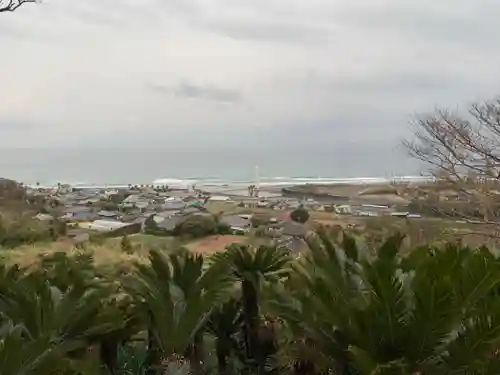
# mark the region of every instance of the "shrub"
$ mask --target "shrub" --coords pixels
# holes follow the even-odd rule
[[[103,203],[101,207],[103,210],[110,211],[118,211],[119,209],[119,204],[115,203],[111,201],[110,201]]]
[[[269,237],[270,235],[270,234],[267,229],[268,228],[262,227],[255,229],[254,234],[255,236],[260,238],[265,237]]]
[[[145,233],[149,234],[157,232],[158,228],[157,224],[154,219],[154,215],[151,215],[146,219],[144,223]]]
[[[53,227],[34,219],[28,215],[0,215],[0,247],[6,247],[11,248],[26,244],[31,244],[40,241],[47,241],[57,236]]]
[[[266,215],[262,215],[256,216],[258,215],[253,215],[251,218],[251,222],[253,227],[259,227],[259,226],[268,224],[269,222],[270,217]]]
[[[307,210],[305,208],[301,207],[291,212],[290,216],[293,221],[300,223],[306,223],[309,219],[309,214]]]
[[[121,240],[120,246],[121,246],[122,251],[128,254],[130,254],[133,252],[133,248],[130,240],[127,235],[124,235]]]
[[[192,237],[202,237],[214,234],[217,232],[217,225],[215,220],[213,216],[209,215],[198,215],[191,215],[175,227],[174,234],[178,236],[186,235]]]
[[[216,228],[217,234],[224,235],[232,234],[232,230],[230,226],[228,224],[224,223],[218,223]]]

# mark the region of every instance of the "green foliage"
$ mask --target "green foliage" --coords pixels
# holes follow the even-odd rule
[[[119,204],[112,201],[105,201],[107,202],[103,202],[101,206],[102,209],[108,211],[118,211],[120,207]]]
[[[230,226],[228,224],[219,222],[218,224],[217,222],[216,230],[217,234],[223,235],[227,235],[232,234],[232,230]]]
[[[252,215],[251,220],[252,226],[255,228],[263,225],[267,225],[269,222],[270,217],[267,215]]]
[[[300,207],[290,213],[290,218],[294,221],[300,223],[306,223],[309,219],[309,213],[305,208],[301,207]]]
[[[131,242],[128,236],[126,235],[122,237],[120,244],[120,246],[123,252],[129,254],[133,253],[133,247]]]
[[[268,232],[267,228],[263,227],[259,227],[254,230],[254,235],[259,238],[265,237],[268,236]]]
[[[158,227],[157,224],[154,219],[154,215],[151,215],[145,220],[144,225],[145,229],[145,233],[149,234],[153,234],[158,231]]]
[[[57,237],[58,233],[54,231],[55,227],[51,224],[45,223],[34,219],[28,215],[23,215],[17,214],[15,215],[0,215],[0,247],[12,248],[26,244],[30,244],[42,241],[48,241]]]
[[[9,272],[3,271],[0,283],[0,312],[2,319],[3,329],[0,335],[0,366],[3,374],[62,374],[71,369],[70,359],[73,354],[86,349],[88,345],[102,337],[123,328],[125,323],[116,309],[103,306],[102,302],[110,293],[106,288],[89,287],[77,284],[67,286],[66,293],[51,285],[39,274],[22,275],[14,280],[9,278]]]
[[[206,258],[182,250],[170,255],[163,249],[151,249],[149,261],[139,263],[124,275],[103,275],[98,271],[90,254],[84,251],[75,256],[62,252],[40,259],[40,269],[0,268],[0,367],[2,375],[109,375],[218,374],[227,375],[266,374],[415,375],[473,374],[472,375],[500,374],[500,261],[485,248],[473,249],[451,244],[443,247],[421,246],[410,252],[400,252],[405,236],[393,235],[376,247],[344,233],[335,239],[323,230],[310,239],[311,252],[295,260],[280,248],[234,245],[225,252]]]
[[[158,251],[152,251],[150,255],[151,266],[137,265],[137,273],[128,280],[126,285],[128,290],[145,301],[155,333],[154,339],[162,351],[167,357],[176,353],[182,353],[187,350],[193,337],[207,321],[213,305],[224,299],[225,294],[232,283],[230,277],[225,259],[221,258],[204,268],[203,257],[187,253],[180,256],[168,256]]]
[[[276,294],[280,302],[274,304],[294,332],[308,332],[307,337],[315,343],[313,357],[316,364],[331,368],[345,368],[352,366],[362,374],[389,373],[412,373],[434,374],[463,373],[478,364],[478,368],[498,361],[490,356],[500,342],[499,298],[490,294],[497,290],[500,280],[500,263],[488,252],[450,246],[443,250],[425,248],[417,249],[407,258],[403,258],[398,251],[403,237],[398,235],[388,239],[375,254],[363,252],[352,238],[346,237],[342,246],[336,245],[323,235],[313,244],[311,255],[295,275],[294,283],[304,286],[290,295]]]
[[[204,214],[195,214],[189,216],[176,226],[174,233],[175,236],[182,235],[189,236],[195,238],[199,238],[214,234],[216,234],[218,229],[216,222],[213,216]]]

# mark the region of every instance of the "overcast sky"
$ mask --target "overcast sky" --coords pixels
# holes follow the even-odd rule
[[[46,0],[40,5],[26,4],[13,13],[0,13],[0,147],[47,147],[90,146],[138,147],[218,147],[223,144],[257,146],[265,144],[294,145],[303,143],[313,147],[342,141],[375,142],[388,146],[396,143],[407,130],[410,117],[416,112],[431,110],[436,106],[461,107],[474,100],[495,96],[500,90],[500,23],[500,4],[497,0],[127,0]]]

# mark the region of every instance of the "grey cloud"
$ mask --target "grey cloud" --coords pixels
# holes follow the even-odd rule
[[[429,0],[402,5],[395,0],[358,0],[354,1],[298,0],[291,3],[285,0],[49,0],[44,3],[0,20],[1,69],[9,74],[1,77],[0,96],[9,99],[0,104],[0,118],[13,119],[14,126],[30,120],[42,129],[32,131],[36,136],[27,137],[20,131],[8,130],[9,141],[1,140],[1,146],[15,139],[17,144],[65,144],[70,137],[72,144],[132,147],[163,146],[218,148],[226,143],[234,143],[235,147],[258,147],[261,143],[311,147],[320,143],[327,149],[329,143],[352,140],[368,142],[384,137],[388,145],[402,133],[412,112],[440,106],[459,106],[473,99],[485,97],[498,90],[500,79],[495,79],[500,56],[494,48],[500,35],[494,19],[500,8],[496,0],[442,0],[442,5],[432,5]],[[48,37],[58,39],[47,49]],[[193,133],[198,134],[199,143],[193,144]],[[226,103],[238,105],[216,105],[212,103]],[[144,82],[160,82],[145,86]]]
[[[0,38],[9,38],[23,40],[31,39],[33,36],[33,34],[27,30],[14,26],[12,26],[6,23],[0,23]]]
[[[129,27],[135,24],[141,24],[145,19],[149,22],[160,19],[160,15],[157,8],[160,3],[160,0],[141,0],[142,4],[129,0],[109,1],[111,0],[91,1],[88,0],[84,2],[66,2],[57,4],[57,10],[65,16],[89,25],[98,26],[119,27],[117,28]]]
[[[148,85],[147,87],[154,92],[165,95],[173,95],[178,98],[193,99],[200,99],[217,102],[226,103],[234,103],[242,101],[242,95],[240,91],[232,89],[222,88],[211,85],[197,85],[186,82],[181,82],[173,87],[164,86],[156,84]]]
[[[467,78],[457,74],[436,71],[432,72],[416,69],[401,68],[401,71],[387,72],[382,72],[375,75],[329,76],[319,73],[311,72],[307,72],[294,83],[297,85],[301,85],[317,87],[322,87],[327,90],[338,90],[342,92],[351,92],[356,94],[374,92],[378,93],[391,91],[398,92],[409,90],[416,92],[422,92],[436,90],[444,87],[457,86],[464,86],[470,83]]]
[[[217,0],[209,3],[192,0],[175,0],[159,4],[158,8],[163,14],[180,18],[192,27],[211,32],[238,40],[254,40],[262,42],[311,43],[323,43],[329,41],[333,37],[331,28],[323,22],[319,25],[313,20],[309,22],[305,20],[298,14],[292,11],[287,12],[289,6],[270,2],[260,3],[240,3],[232,1]]]
[[[277,20],[266,20],[262,18],[260,19],[223,19],[207,20],[202,24],[209,30],[234,39],[245,39],[271,42],[308,43],[323,43],[327,42],[333,38],[332,30],[325,27],[289,22],[280,22]]]
[[[498,2],[494,0],[484,0],[478,1],[458,0],[448,7],[443,3],[441,9],[439,6],[433,7],[431,2],[428,6],[417,6],[405,3],[395,3],[388,7],[346,8],[340,10],[338,19],[342,23],[366,32],[377,31],[388,33],[395,33],[408,36],[409,44],[413,40],[422,40],[428,43],[467,46],[465,52],[480,49],[491,45],[491,38],[500,33],[500,27],[498,23]]]

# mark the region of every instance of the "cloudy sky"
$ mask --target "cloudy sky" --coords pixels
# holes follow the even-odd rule
[[[416,112],[431,110],[436,106],[461,107],[472,101],[497,95],[500,90],[500,23],[500,3],[496,0],[107,0],[45,0],[41,5],[26,4],[13,13],[0,13],[0,147],[114,147],[121,148],[162,147],[218,147],[230,144],[236,147],[278,144],[285,147],[305,144],[312,147],[343,142],[374,142],[390,148],[406,133],[410,117]]]

